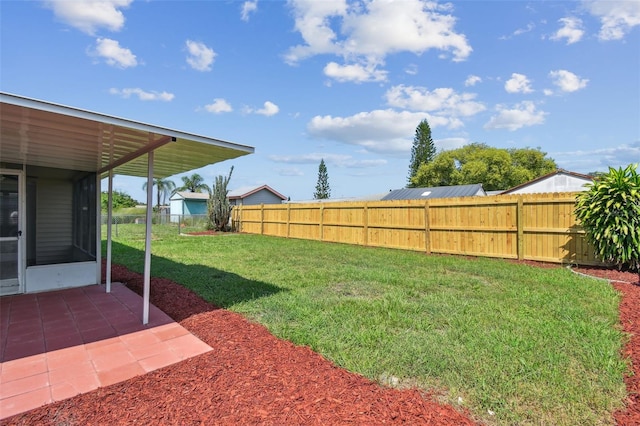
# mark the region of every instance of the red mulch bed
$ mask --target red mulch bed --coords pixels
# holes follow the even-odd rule
[[[473,425],[468,413],[456,411],[453,407],[436,403],[431,396],[414,389],[404,390],[384,388],[365,378],[337,367],[311,350],[274,337],[263,326],[249,321],[237,314],[211,305],[189,290],[169,280],[152,278],[151,302],[212,347],[213,351],[133,379],[39,408],[6,420],[8,424],[40,425],[49,424],[240,424],[247,425],[324,424],[388,424]],[[624,410],[614,414],[618,425],[639,425],[640,421],[640,287],[637,274],[599,268],[575,268],[578,272],[613,280],[614,287],[624,295],[620,307],[620,322],[631,338],[624,349],[624,356],[631,360],[634,374],[625,378],[629,396]],[[141,293],[142,276],[115,264],[112,274],[113,280],[123,282],[136,292]]]
[[[39,408],[6,420],[10,424],[35,425],[80,424],[85,425],[139,424],[320,425],[352,424],[365,425],[390,424],[433,425],[474,425],[469,417],[450,406],[438,404],[430,396],[414,389],[401,390],[382,387],[366,378],[337,367],[307,347],[301,347],[275,337],[263,326],[249,321],[240,315],[211,305],[189,290],[169,280],[152,278],[151,302],[212,347],[213,351],[126,381]],[[116,264],[112,271],[112,280],[126,283],[129,288],[141,294],[142,276]]]

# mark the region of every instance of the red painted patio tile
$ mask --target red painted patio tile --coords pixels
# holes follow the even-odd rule
[[[44,372],[10,381],[2,384],[0,388],[0,399],[4,399],[32,391],[38,389],[49,386],[48,372]]]
[[[126,345],[128,349],[135,349],[144,348],[158,343],[160,340],[156,335],[148,330],[122,335],[120,336],[120,340]]]
[[[16,359],[35,355],[40,354],[45,352],[45,346],[44,341],[33,341],[18,345],[13,345],[7,344],[1,359],[0,358],[0,362],[4,362]]]
[[[77,330],[75,320],[71,317],[63,318],[50,321],[43,322],[43,328],[45,331],[63,329],[70,329]]]
[[[87,343],[83,346],[85,347],[87,351],[104,346],[106,346],[121,342],[120,337],[118,336],[100,340],[98,340],[88,343]]]
[[[89,375],[96,375],[96,371],[91,361],[87,360],[86,361],[73,364],[69,363],[69,364],[60,368],[54,369],[48,372],[50,384],[58,384],[66,382],[70,382],[77,377]]]
[[[30,310],[23,310],[19,312],[15,313],[11,313],[9,320],[9,323],[12,324],[24,322],[33,322],[35,318],[39,322],[39,314],[37,309]],[[16,308],[12,308],[12,312],[13,311]]]
[[[182,336],[190,334],[186,329],[175,323],[171,324],[168,324],[156,327],[150,330],[159,340],[163,341],[173,339]]]
[[[142,325],[141,319],[133,323],[112,324],[119,335],[124,335],[133,333],[141,331],[146,329],[146,326]]]
[[[183,359],[184,359],[210,351],[212,348],[192,335],[189,334],[165,341],[166,343],[171,349],[175,353]]]
[[[165,349],[159,353],[152,356],[141,359],[138,362],[146,372],[150,372],[155,370],[166,366],[171,365],[182,360],[178,355]]]
[[[9,417],[16,414],[22,413],[49,403],[53,402],[51,396],[51,392],[49,387],[42,388],[8,398],[0,400],[0,419]]]
[[[100,316],[94,318],[81,321],[77,321],[77,327],[80,332],[83,332],[89,330],[100,328],[111,327],[108,321]]]
[[[87,345],[87,351],[89,355],[92,359],[103,356],[112,354],[121,351],[128,352],[128,349],[124,342],[121,341],[119,337],[109,339],[109,344],[97,345],[91,346]]]
[[[145,374],[146,372],[138,362],[133,362],[133,363],[122,365],[117,368],[105,371],[98,371],[98,378],[100,382],[101,386],[106,386],[126,380],[139,375]]]
[[[158,343],[146,346],[147,347],[131,348],[130,352],[135,359],[141,360],[161,353],[167,351],[172,351],[170,347],[164,342],[158,342]]]
[[[20,359],[10,361],[2,363],[2,369],[0,373],[0,385],[4,384],[11,381],[47,372],[48,370],[45,354],[36,355]]]
[[[7,329],[9,333],[23,334],[28,333],[38,332],[38,331],[42,332],[43,328],[43,324],[38,320],[32,321],[27,321],[9,324],[7,324]]]
[[[78,395],[80,392],[76,390],[72,384],[67,382],[61,382],[63,383],[52,384],[50,387],[52,401],[60,401]]]
[[[103,355],[96,356],[92,355],[92,362],[94,367],[97,372],[102,372],[117,369],[125,365],[136,362],[136,360],[127,349],[124,345],[120,348],[114,348],[116,351]]]
[[[81,331],[81,335],[83,339],[84,343],[89,343],[117,336],[116,330],[109,326],[98,328],[89,330]]]
[[[11,329],[7,337],[7,341],[9,345],[19,345],[28,344],[33,342],[43,341],[44,335],[41,330],[36,331],[19,333],[14,333]]]
[[[81,345],[45,353],[48,369],[50,372],[61,368],[65,368],[70,365],[76,365],[88,362],[90,361],[90,356],[84,345]]]
[[[103,286],[91,286],[80,289],[63,290],[54,293],[1,298],[0,351],[0,385],[0,418],[28,410],[49,402],[63,399],[104,386],[119,382],[211,349],[154,306],[150,306],[150,322],[146,325],[141,324],[142,298],[121,284],[114,283],[112,294],[106,294]]]
[[[84,342],[79,333],[63,336],[47,337],[45,341],[45,347],[48,352],[73,347],[78,345],[82,345]]]

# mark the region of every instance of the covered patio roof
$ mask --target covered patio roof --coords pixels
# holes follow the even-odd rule
[[[106,176],[111,168],[115,174],[143,177],[147,176],[148,166],[145,154],[154,150],[153,178],[162,178],[255,152],[252,147],[88,111],[10,94],[0,92],[0,158],[2,162],[93,172]]]
[[[255,152],[253,147],[233,143],[120,118],[11,94],[0,92],[0,161],[5,164],[37,166],[88,172],[94,172],[100,177],[108,176],[107,266],[106,291],[111,292],[111,245],[112,183],[114,174],[147,177],[147,205],[152,206],[153,178],[162,178]],[[152,209],[148,208],[146,214],[144,283],[142,320],[145,325],[149,320],[149,309]],[[101,226],[97,225],[97,258],[100,258]],[[100,262],[96,262],[96,282],[100,282]],[[98,198],[101,184],[97,181]],[[96,223],[100,223],[99,208]]]

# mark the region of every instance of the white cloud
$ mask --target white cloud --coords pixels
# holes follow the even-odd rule
[[[245,1],[242,6],[241,13],[241,19],[246,22],[250,19],[249,18],[250,14],[255,12],[257,9],[257,5],[258,1],[256,0],[252,0],[254,1]]]
[[[467,87],[473,86],[477,84],[478,83],[482,82],[482,80],[479,76],[473,75],[469,75],[463,84]]]
[[[559,40],[566,39],[567,45],[575,43],[581,40],[585,32],[582,28],[582,22],[579,18],[571,17],[560,18],[559,22],[564,25],[555,33],[550,37],[553,40]]]
[[[137,96],[139,100],[144,101],[163,101],[167,102],[173,100],[175,96],[174,94],[163,91],[164,92],[150,91],[145,91],[139,88],[126,88],[122,89],[112,88],[109,91],[110,94],[121,96],[123,98],[129,98],[133,95]]]
[[[482,103],[475,101],[476,94],[470,93],[456,93],[452,88],[438,88],[431,91],[423,87],[419,87],[399,85],[390,88],[385,95],[387,102],[390,106],[417,111],[425,111],[432,112],[439,115],[460,116],[471,116],[487,109]]]
[[[119,31],[124,25],[125,19],[121,9],[126,8],[131,4],[132,0],[113,0],[91,1],[46,0],[45,5],[53,10],[56,17],[62,21],[90,35],[94,35],[99,28],[105,28],[110,31]]]
[[[433,1],[407,0],[400,2],[390,2],[386,0],[373,0],[365,2],[349,3],[345,0],[316,1],[312,0],[293,0],[289,2],[295,19],[295,28],[303,38],[304,43],[290,48],[285,56],[285,61],[291,65],[315,55],[332,54],[344,58],[347,64],[365,64],[370,67],[382,64],[387,55],[399,52],[409,52],[420,54],[428,50],[435,49],[451,54],[453,61],[461,61],[467,58],[472,50],[465,36],[455,31],[456,18],[447,13],[451,11],[451,4],[439,4]]]
[[[598,35],[601,40],[616,40],[623,39],[628,32],[634,27],[640,25],[640,1],[636,0],[626,1],[592,0],[585,0],[583,3],[592,15],[600,19],[601,23],[601,27]]]
[[[224,99],[220,98],[216,98],[213,103],[205,105],[204,108],[207,112],[212,112],[210,113],[218,114],[228,112],[232,112],[233,110],[232,106]]]
[[[531,31],[535,28],[535,24],[533,23],[528,23],[526,27],[517,29],[511,34],[507,36],[504,36],[498,37],[502,40],[507,40],[512,38],[512,37],[521,35],[527,33]]]
[[[513,73],[510,79],[506,81],[505,86],[505,90],[509,93],[529,93],[533,92],[530,81],[525,75],[517,73]]]
[[[457,127],[463,124],[458,119],[430,115],[425,112],[396,111],[391,109],[357,113],[349,117],[318,116],[313,117],[306,126],[310,136],[315,138],[332,140],[342,143],[363,147],[366,151],[391,154],[405,154],[410,151],[416,126],[424,119],[428,120],[431,128],[442,126]]]
[[[467,138],[457,137],[451,137],[453,138],[434,139],[434,143],[438,151],[450,150],[460,148],[467,144],[471,143]]]
[[[302,171],[295,167],[290,167],[288,168],[281,168],[275,169],[276,173],[277,173],[281,176],[291,176],[295,177],[299,176],[303,176],[304,174]]]
[[[497,105],[496,108],[498,114],[491,117],[490,121],[484,125],[484,129],[506,129],[512,131],[525,127],[541,124],[544,122],[547,113],[543,111],[537,111],[534,103],[530,101],[525,101],[515,105],[515,107],[510,109],[503,105]]]
[[[555,85],[560,88],[561,91],[566,92],[574,92],[583,88],[585,88],[589,80],[587,79],[582,79],[578,76],[570,71],[564,70],[556,70],[550,72],[549,75]]]
[[[360,160],[354,159],[351,155],[324,153],[308,153],[310,154],[292,155],[270,155],[269,159],[275,162],[281,163],[304,164],[316,164],[324,159],[325,163],[329,165],[333,165],[338,167],[353,168],[364,168],[381,166],[387,164],[387,160],[383,159],[367,160]]]
[[[514,31],[513,35],[517,36],[522,34],[527,33],[531,31],[535,28],[535,24],[529,22],[525,28],[521,28]]]
[[[351,65],[340,65],[335,62],[330,62],[325,66],[324,71],[325,75],[338,81],[339,82],[353,82],[358,83],[367,82],[386,81],[388,72],[386,71],[376,69],[375,65],[370,64],[366,65],[355,64]]]
[[[415,64],[410,64],[405,68],[404,72],[410,75],[416,75],[418,72],[418,66]]]
[[[566,169],[578,172],[587,173],[595,171],[608,171],[608,167],[618,168],[625,167],[630,164],[640,163],[640,140],[630,144],[623,144],[616,147],[609,147],[590,150],[581,150],[565,152],[553,152],[549,153],[550,157],[555,159],[559,166]]]
[[[121,68],[136,67],[138,63],[135,55],[129,49],[121,47],[118,41],[105,38],[97,38],[95,50],[93,53],[98,56],[104,58],[107,64]]]
[[[207,47],[204,43],[187,40],[186,43],[188,54],[186,61],[192,68],[198,71],[210,71],[216,55],[213,49]]]
[[[279,107],[275,104],[273,102],[267,101],[263,104],[263,108],[253,111],[254,112],[261,115],[268,116],[272,116],[278,113],[279,111]]]

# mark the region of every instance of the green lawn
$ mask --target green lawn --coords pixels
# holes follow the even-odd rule
[[[232,234],[202,237],[178,236],[174,229],[154,228],[152,275],[176,280],[215,304],[240,313],[268,327],[277,336],[310,347],[342,367],[387,385],[410,386],[442,391],[444,401],[457,405],[460,400],[477,418],[492,424],[612,424],[612,412],[620,407],[626,394],[623,378],[628,366],[619,354],[625,338],[618,326],[618,295],[607,282],[581,277],[563,268],[543,269],[492,259],[471,260],[452,256],[428,256],[418,253],[252,235]],[[143,268],[143,235],[121,232],[114,242],[113,260],[141,273]]]

